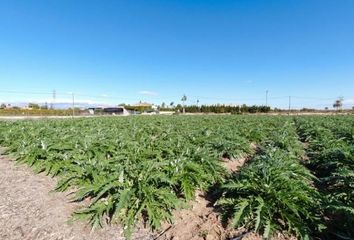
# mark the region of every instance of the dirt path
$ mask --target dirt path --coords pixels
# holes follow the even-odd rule
[[[92,233],[89,226],[81,222],[68,223],[71,213],[80,206],[74,203],[69,203],[69,198],[66,193],[51,192],[54,188],[56,184],[56,180],[42,174],[34,174],[29,167],[15,165],[15,163],[8,158],[0,155],[0,240],[7,240],[71,240],[116,240],[125,239],[122,236],[122,229],[118,226],[107,226]],[[147,230],[141,229],[134,235],[134,239],[145,240],[151,239],[150,235]]]

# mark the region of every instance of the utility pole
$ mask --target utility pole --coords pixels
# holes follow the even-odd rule
[[[291,96],[289,96],[289,104],[288,111],[289,113],[287,114],[290,114],[291,108]]]
[[[75,114],[75,103],[74,92],[72,92],[72,118],[74,118]]]
[[[52,100],[51,107],[49,108],[54,109],[54,107],[56,100],[56,91],[54,88],[52,95],[53,99]]]
[[[268,105],[268,90],[266,90],[266,108]]]

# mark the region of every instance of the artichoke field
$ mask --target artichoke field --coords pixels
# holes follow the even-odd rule
[[[277,232],[285,232],[300,239],[322,238],[327,239],[353,239],[354,213],[354,116],[310,117],[264,116],[139,116],[135,117],[103,117],[83,119],[20,121],[0,121],[0,146],[19,163],[30,165],[35,171],[58,177],[57,191],[75,190],[72,201],[88,200],[89,204],[73,213],[73,219],[83,219],[90,222],[93,228],[101,227],[104,222],[123,224],[125,236],[130,239],[137,222],[143,222],[153,230],[159,230],[163,221],[173,222],[173,210],[185,207],[195,196],[197,189],[213,195],[215,210],[219,212],[225,222],[235,227],[244,227],[261,234],[265,239],[270,238]],[[236,173],[227,170],[220,159],[232,161],[241,157],[249,159]]]

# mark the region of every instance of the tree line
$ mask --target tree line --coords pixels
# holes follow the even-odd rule
[[[250,113],[265,113],[270,112],[271,108],[268,106],[258,106],[256,105],[248,106],[244,104],[240,106],[234,106],[218,104],[216,105],[200,105],[202,106],[194,105],[189,105],[183,106],[179,104],[174,107],[164,108],[161,106],[159,110],[162,111],[170,111],[183,112],[183,108],[184,109],[186,113],[229,113],[233,114]]]

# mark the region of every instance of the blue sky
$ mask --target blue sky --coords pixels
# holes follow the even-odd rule
[[[285,0],[176,1],[172,0],[166,1],[82,1],[78,0],[44,1],[30,1],[0,0],[0,101],[50,101],[53,88],[57,93],[57,102],[70,99],[69,92],[74,92],[78,101],[117,103],[133,103],[140,100],[158,103],[179,102],[183,93],[187,95],[189,104],[195,103],[198,98],[201,103],[232,103],[265,104],[265,90],[269,91],[269,104],[275,107],[288,107],[288,96],[292,96],[292,107],[318,107],[331,106],[334,99],[340,96],[344,97],[346,107],[352,107],[354,102],[354,0]]]

